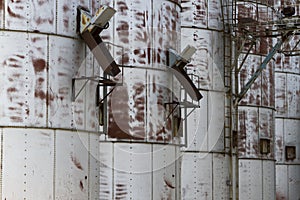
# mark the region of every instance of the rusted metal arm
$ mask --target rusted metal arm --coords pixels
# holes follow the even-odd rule
[[[241,100],[247,92],[251,87],[252,85],[259,76],[264,69],[265,69],[267,65],[273,57],[281,47],[282,45],[289,37],[293,32],[294,31],[291,31],[282,36],[282,37],[272,49],[270,52],[263,61],[259,67],[255,72],[250,79],[246,84],[241,90],[241,91],[237,96],[235,100],[235,105],[237,105]]]

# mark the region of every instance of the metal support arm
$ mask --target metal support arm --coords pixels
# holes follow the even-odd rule
[[[265,69],[267,65],[273,57],[281,47],[282,45],[289,37],[293,32],[294,31],[291,31],[286,34],[282,36],[282,37],[272,49],[270,52],[263,61],[259,67],[255,72],[250,79],[246,84],[241,90],[241,91],[237,96],[235,101],[235,105],[237,105],[241,100],[247,92],[251,87],[252,85],[259,76],[264,69]]]

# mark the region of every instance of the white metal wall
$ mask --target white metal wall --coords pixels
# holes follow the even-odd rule
[[[180,194],[178,189],[179,181],[178,177],[180,168],[179,148],[173,145],[165,145],[141,143],[124,143],[100,142],[100,199],[180,199]]]
[[[172,92],[178,95],[179,91],[177,86],[172,84],[172,75],[166,69],[166,53],[169,48],[180,51],[180,10],[179,1],[171,0],[157,0],[147,1],[125,0],[111,1],[104,0],[97,2],[98,5],[105,4],[111,6],[117,11],[111,22],[110,27],[101,34],[104,40],[119,46],[110,48],[117,63],[123,64],[123,86],[117,86],[108,98],[108,131],[100,144],[100,199],[180,199],[180,169],[179,165],[180,159],[179,148],[176,144],[178,140],[174,140],[170,123],[166,118],[168,112],[165,107],[165,103],[173,102]]]
[[[259,77],[255,81],[240,102],[238,106],[238,145],[239,167],[238,171],[239,185],[239,199],[275,199],[275,173],[274,150],[274,146],[275,124],[274,119],[275,115],[274,90],[274,61],[270,61]],[[237,1],[236,14],[236,18],[240,23],[238,27],[242,26],[242,21],[245,20],[252,21],[252,23],[268,21],[273,19],[274,12],[272,9],[273,1],[259,1]],[[260,37],[255,42],[237,78],[238,78],[239,92],[245,85],[252,76],[270,50],[270,48],[273,44],[271,39]],[[263,153],[261,144],[263,139],[269,141],[269,145],[270,149],[268,153]],[[237,63],[241,63],[247,52],[251,46],[246,44],[242,52],[239,56],[240,60]],[[236,43],[236,49],[239,49],[244,35],[238,33],[236,36],[242,40]],[[256,34],[261,31],[260,28],[250,27],[249,32],[253,31]]]
[[[275,95],[276,115],[276,119],[275,123],[276,127],[275,143],[276,175],[276,199],[299,199],[300,197],[299,193],[300,187],[299,181],[300,181],[299,173],[300,169],[300,138],[299,134],[300,126],[300,118],[299,95],[300,87],[299,89],[300,81],[300,65],[299,67],[300,60],[299,56],[289,57],[281,54],[276,57],[277,61],[275,67],[275,87],[276,91]],[[294,146],[296,149],[296,158],[289,160],[286,156],[286,146]],[[300,37],[296,36],[291,39],[287,45],[293,47]],[[299,4],[296,8],[296,14],[299,15]],[[281,1],[277,1],[278,6],[285,2]]]
[[[188,66],[188,71],[199,76],[200,89],[204,97],[200,101],[200,108],[195,110],[188,118],[188,133],[187,131],[188,142],[187,147],[182,148],[181,191],[182,195],[182,199],[190,200],[195,199],[230,199],[230,181],[231,183],[229,157],[225,154],[224,137],[224,100],[225,96],[224,81],[224,54],[223,50],[224,46],[223,35],[222,12],[221,1],[217,0],[209,1],[203,1],[189,0],[187,1],[182,1],[181,25],[182,29],[181,40],[182,49],[188,44],[196,47],[197,51],[191,62]]]
[[[275,67],[275,97],[276,115],[275,126],[276,124],[275,133],[275,143],[276,175],[276,199],[300,199],[299,189],[300,191],[300,136],[299,132],[300,128],[300,104],[299,106],[300,99],[299,95],[300,91],[300,57],[298,56],[291,57],[281,54],[276,57],[277,61]],[[295,147],[295,158],[291,159],[287,158],[287,146]],[[293,47],[299,39],[299,36],[294,36],[286,45]],[[296,14],[299,15],[299,4],[296,8]],[[278,6],[285,2],[281,1],[277,1]]]
[[[76,9],[78,5],[92,6],[93,2],[72,0],[68,1],[62,0],[40,1],[34,0],[32,1],[0,1],[0,8],[0,88],[1,103],[0,108],[1,143],[1,199],[98,199],[99,189],[99,170],[98,166],[99,146],[99,140],[96,132],[94,100],[89,99],[90,91],[94,92],[94,85],[88,85],[75,102],[71,102],[72,77],[76,74],[84,75],[93,69],[93,65],[88,63],[89,59],[85,63],[86,52],[84,43],[78,39],[76,32]]]

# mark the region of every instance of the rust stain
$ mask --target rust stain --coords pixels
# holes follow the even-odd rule
[[[10,93],[17,92],[17,89],[13,87],[9,88],[8,87],[7,92]]]
[[[8,14],[12,17],[21,19],[25,19],[24,18],[22,15],[15,13],[14,13],[10,7],[9,5],[7,8]],[[20,8],[22,8],[21,6]]]
[[[10,119],[14,122],[23,122],[23,118],[19,116],[11,116]]]
[[[2,5],[4,4],[4,0],[0,0],[0,12],[1,14],[4,6]]]
[[[164,177],[164,181],[167,186],[172,189],[175,189],[175,185],[174,187],[171,182],[165,178]]]
[[[36,72],[40,72],[45,70],[47,66],[46,61],[43,59],[34,59],[32,60],[35,71]]]
[[[71,9],[67,6],[69,5],[64,5],[63,8],[63,12],[67,12]]]
[[[74,164],[78,169],[83,170],[83,166],[82,168],[81,164],[77,159],[77,158],[72,155],[71,154],[71,159]]]
[[[39,98],[43,100],[46,99],[46,95],[47,96],[45,92],[41,90],[35,90],[35,97]]]
[[[80,181],[79,186],[81,191],[85,190],[84,189],[83,183],[84,182]]]

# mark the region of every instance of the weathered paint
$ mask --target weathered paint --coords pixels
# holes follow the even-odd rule
[[[98,199],[99,194],[98,143],[98,135],[86,132],[88,129],[94,133],[97,129],[95,121],[95,101],[91,102],[90,98],[95,92],[94,85],[89,83],[75,102],[71,102],[72,79],[75,74],[82,76],[94,70],[90,60],[84,60],[86,54],[84,44],[78,39],[75,28],[76,12],[77,5],[89,6],[89,2],[83,1],[41,1],[35,0],[33,1],[0,1],[0,46],[1,50],[0,67],[1,100],[0,111],[1,140],[3,156],[1,160],[3,168],[1,198],[6,199],[64,199],[68,198],[77,199]],[[84,130],[80,132],[73,131],[77,129]],[[40,189],[34,190],[38,184]],[[64,131],[56,130],[61,127]]]
[[[6,47],[1,57],[1,62],[3,67],[1,67],[1,83],[2,87],[1,94],[4,104],[1,105],[1,125],[26,125],[45,126],[46,118],[46,92],[47,76],[46,72],[47,64],[47,52],[46,54],[47,41],[45,36],[33,34],[24,34],[8,32],[2,32],[0,42],[2,47]],[[11,43],[12,45],[6,46]]]
[[[240,191],[239,190],[240,198],[238,199],[275,199],[275,168],[274,161],[262,160],[240,159],[239,162],[239,175],[240,179],[239,183]]]
[[[53,199],[54,189],[53,185],[54,169],[54,135],[52,130],[43,130],[3,129],[3,132],[1,136],[3,136],[3,161],[2,190],[2,199],[34,199],[36,198],[41,199]],[[41,185],[44,187],[39,187],[39,190],[35,190],[37,185]]]
[[[276,116],[276,133],[275,137],[276,141],[275,145],[276,151],[276,199],[300,199],[299,192],[300,187],[299,183],[300,179],[299,175],[300,167],[300,151],[299,153],[300,141],[299,133],[300,127],[300,108],[299,104],[300,84],[300,56],[288,56],[280,54],[276,57],[275,70],[275,94]],[[300,38],[298,36],[294,36],[287,42],[283,46],[282,50],[287,50],[293,48]],[[286,147],[289,146],[295,147],[296,159],[287,159],[286,154],[287,156]],[[285,3],[284,1],[277,1],[277,6],[279,7]],[[296,13],[299,14],[299,3],[296,7]],[[296,48],[297,51],[300,48]]]
[[[182,199],[229,199],[229,188],[228,183],[229,179],[228,170],[228,157],[224,155],[215,153],[184,153],[182,159],[182,169],[181,173],[182,183]]]
[[[275,126],[275,84],[274,61],[271,60],[261,74],[255,81],[240,102],[238,106],[238,132],[239,180],[239,199],[275,199],[275,175],[274,148]],[[253,75],[264,59],[268,54],[273,44],[273,40],[266,37],[261,37],[260,35],[264,36],[266,27],[259,24],[273,19],[274,11],[271,7],[272,1],[256,1],[255,3],[250,1],[238,1],[236,9],[236,34],[240,40],[236,42],[236,50],[240,50],[242,42],[246,41],[241,53],[238,60],[238,68],[244,57],[248,56],[239,73],[237,78],[239,92]],[[247,52],[251,46],[250,40],[246,38],[250,35],[255,37],[255,41],[254,45],[247,55]],[[269,152],[263,154],[262,143],[266,141],[269,147]]]
[[[225,94],[224,83],[224,47],[222,15],[221,1],[215,0],[211,1],[187,0],[182,2],[181,25],[182,26],[181,33],[181,47],[183,48],[188,44],[194,46],[197,50],[187,67],[189,73],[199,76],[199,79],[193,79],[199,86],[204,97],[200,102],[200,108],[195,110],[187,119],[187,147],[182,148],[181,189],[182,199],[229,199],[230,188],[225,182],[231,180],[229,173],[229,157],[225,156],[224,137],[224,122],[225,118],[224,107]],[[187,112],[192,111],[189,108]]]
[[[89,191],[88,182],[89,175],[88,158],[88,134],[84,133],[74,133],[67,131],[56,131],[56,147],[55,182],[57,183],[57,187],[55,187],[55,194],[56,198],[64,199],[72,196],[77,199],[87,199]]]
[[[140,199],[179,199],[178,192],[180,187],[180,183],[178,180],[178,176],[180,172],[179,163],[179,147],[146,143],[122,143],[100,142],[100,199]]]

